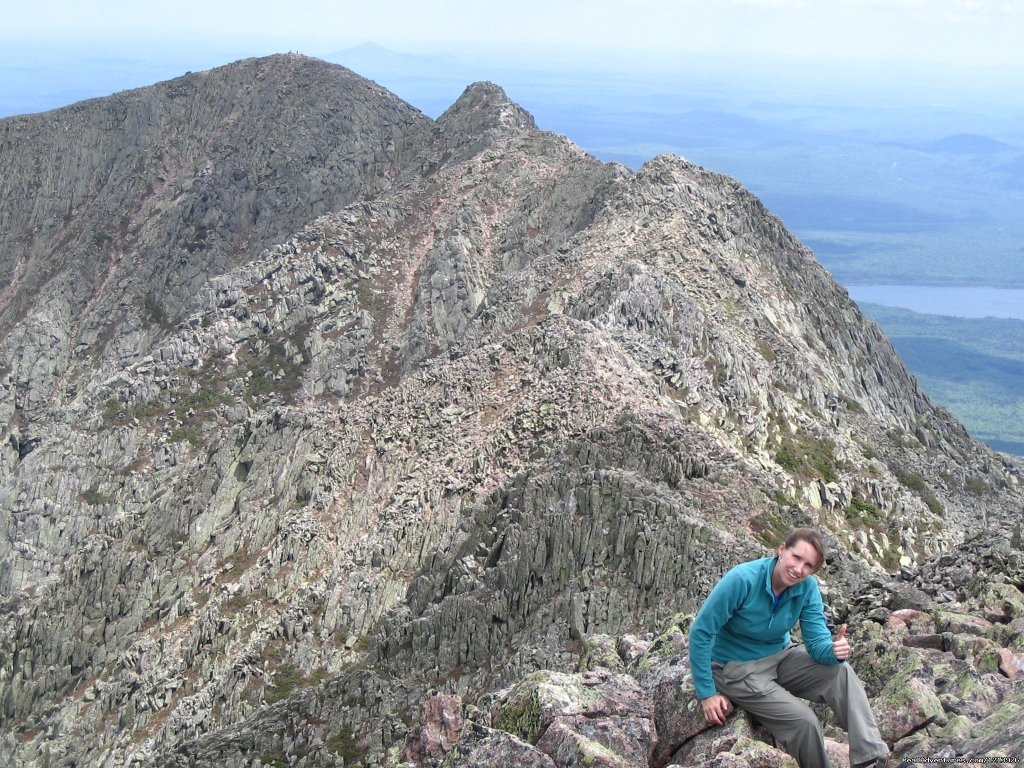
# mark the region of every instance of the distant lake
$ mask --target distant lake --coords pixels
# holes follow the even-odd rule
[[[1001,318],[1024,319],[1024,289],[1009,289],[986,287],[965,287],[898,285],[848,285],[844,286],[855,301],[905,309],[918,313],[968,318],[994,317]]]

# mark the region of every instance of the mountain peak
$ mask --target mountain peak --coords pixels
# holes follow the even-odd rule
[[[445,129],[457,129],[470,135],[478,135],[493,131],[515,130],[520,131],[538,130],[536,124],[532,116],[518,105],[511,101],[503,89],[492,82],[480,81],[469,85],[458,99],[438,120],[438,124]]]

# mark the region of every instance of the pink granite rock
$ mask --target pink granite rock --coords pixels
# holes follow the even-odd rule
[[[462,702],[459,696],[439,694],[427,699],[424,703],[423,723],[418,736],[408,741],[402,759],[418,762],[424,758],[443,758],[460,739],[465,724],[462,712]]]
[[[998,659],[998,671],[1013,681],[1018,678],[1024,671],[1024,653],[1016,653],[1007,648],[1002,648],[997,651]]]

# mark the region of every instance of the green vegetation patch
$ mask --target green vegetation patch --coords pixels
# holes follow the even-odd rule
[[[1024,320],[990,318],[972,319],[923,314],[866,303],[862,308],[881,326],[910,370],[935,402],[945,407],[964,424],[972,435],[999,450],[1024,456]]]
[[[932,490],[929,488],[923,477],[914,472],[907,471],[894,466],[893,471],[900,483],[917,494],[925,503],[931,512],[937,515],[943,515],[945,511],[944,507]]]
[[[150,323],[165,328],[169,328],[170,321],[166,311],[154,295],[150,293],[145,296],[143,300],[143,310],[145,319]]]
[[[301,387],[304,368],[309,361],[305,348],[308,324],[302,324],[284,338],[278,338],[268,341],[265,350],[252,353],[248,362],[250,372],[243,395],[246,401],[253,404],[272,396],[277,396],[287,401],[292,399]],[[289,345],[300,351],[297,355],[292,355],[287,352]],[[296,356],[301,356],[301,360],[296,360]]]
[[[512,693],[500,710],[495,722],[497,727],[521,738],[528,743],[535,744],[542,734],[545,726],[542,720],[542,708],[538,688],[546,682],[549,673],[541,671],[533,674]]]
[[[368,752],[368,747],[361,742],[350,728],[343,726],[326,741],[328,749],[341,757],[345,766],[352,765],[362,765]]]
[[[275,671],[273,684],[266,689],[265,697],[268,704],[272,704],[285,699],[292,695],[297,690],[319,684],[325,677],[326,673],[322,670],[318,670],[306,676],[298,666],[290,663],[284,663]]]
[[[250,604],[250,598],[245,594],[237,593],[224,601],[222,608],[225,613],[231,615],[239,612],[245,609]]]
[[[750,519],[751,528],[757,540],[770,549],[775,549],[793,527],[792,521],[780,512],[765,511],[756,515]],[[782,498],[777,500],[781,508],[793,502],[787,498]]]
[[[884,520],[882,513],[875,504],[860,499],[854,498],[847,509],[845,516],[848,522],[859,522],[870,528],[876,528],[883,524]]]
[[[835,482],[838,478],[838,468],[834,453],[836,444],[830,439],[817,439],[800,430],[795,436],[782,436],[775,454],[775,461],[788,472],[809,477],[817,477],[827,482]]]
[[[132,404],[126,404],[116,398],[110,398],[102,405],[102,418],[105,426],[125,426],[136,420],[140,421],[166,415],[168,411],[167,405],[159,400],[146,401]]]
[[[97,486],[94,485],[80,493],[80,499],[85,503],[91,506],[96,506],[112,502],[114,500],[112,496],[103,494],[99,491]]]
[[[174,428],[169,437],[176,442],[187,442],[198,448],[205,444],[202,428],[215,418],[217,409],[232,400],[220,374],[214,366],[208,363],[191,375],[191,387],[184,385],[168,391],[153,399],[127,404],[116,398],[110,398],[102,405],[102,418],[104,427],[126,426],[135,422],[143,423],[164,421],[173,418]]]

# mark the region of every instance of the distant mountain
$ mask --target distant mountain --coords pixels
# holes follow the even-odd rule
[[[334,52],[324,56],[327,60],[341,64],[368,77],[377,77],[385,73],[392,76],[408,76],[417,73],[429,73],[433,77],[454,76],[461,68],[442,55],[433,54],[429,55],[398,52],[373,43],[367,43]]]
[[[975,134],[957,134],[933,141],[920,144],[919,148],[929,152],[964,154],[991,154],[1015,150],[1015,148],[1008,144],[988,137]]]
[[[877,697],[896,680],[886,734],[906,750],[1008,750],[1019,732],[983,721],[1017,722],[1008,676],[1020,647],[1022,464],[979,443],[920,389],[880,330],[763,204],[733,180],[669,155],[636,170],[601,162],[561,136],[544,131],[494,83],[475,82],[434,121],[348,68],[296,55],[249,60],[45,113],[0,120],[0,414],[0,764],[26,766],[373,766],[580,765],[576,742],[610,768],[654,760],[692,766],[731,748],[679,719],[695,709],[685,678],[685,619],[730,564],[772,550],[789,527],[810,523],[824,530],[833,553],[825,573],[831,620],[849,621],[864,640],[857,660]],[[604,720],[596,724],[558,693],[559,710],[537,703],[560,685],[572,687]],[[595,689],[624,696],[614,708],[595,705]],[[931,731],[947,706],[954,729]],[[494,740],[520,756],[496,760]],[[768,750],[751,730],[744,745]]]

